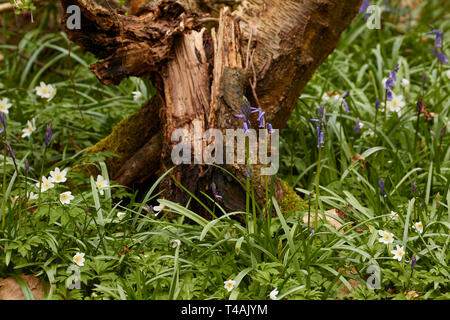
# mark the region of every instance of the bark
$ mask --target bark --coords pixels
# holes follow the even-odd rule
[[[158,171],[161,173],[173,166],[170,155],[174,143],[170,140],[173,130],[183,128],[193,133],[196,129],[195,124],[200,123],[204,129],[214,128],[222,130],[242,127],[242,121],[233,116],[239,113],[243,96],[247,97],[252,105],[263,109],[274,128],[283,129],[303,89],[315,71],[336,46],[340,36],[357,13],[362,0],[246,0],[235,2],[234,11],[225,5],[231,1],[184,0],[180,1],[159,1],[154,7],[148,4],[132,10],[136,15],[126,15],[119,10],[111,11],[91,0],[61,0],[64,6],[76,4],[82,8],[82,30],[68,30],[69,37],[102,60],[90,67],[103,84],[118,84],[126,76],[151,77],[159,93],[148,105],[157,106],[159,118],[155,119],[157,113],[152,113],[151,125],[144,137],[128,134],[128,139],[135,141],[132,146],[109,148],[115,138],[92,149],[116,151],[123,148],[122,159],[113,170],[116,180],[127,185],[137,181],[141,182]],[[223,199],[223,205],[230,210],[242,210],[245,206],[245,195],[240,186],[221,170],[210,166],[195,164],[181,166],[174,170],[172,177],[164,182],[165,197],[183,203],[191,196],[177,186],[181,184],[192,193],[198,196],[205,190],[209,195],[213,182]],[[262,177],[255,175],[253,179],[257,202],[261,204],[264,199],[264,186]],[[243,166],[223,166],[241,180],[246,181]],[[280,202],[283,197],[285,186],[273,176],[275,186],[275,195]],[[196,141],[192,138],[190,143],[205,146],[206,141]],[[113,132],[112,136],[119,137],[118,132]]]

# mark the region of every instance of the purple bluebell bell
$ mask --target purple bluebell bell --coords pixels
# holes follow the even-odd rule
[[[377,98],[375,104],[376,111],[378,111],[380,106],[380,102],[381,103],[379,98]]]
[[[447,131],[447,127],[446,126],[442,128],[440,132],[440,136],[443,137],[444,137]]]
[[[413,181],[411,185],[412,192],[415,193],[417,192],[417,186],[416,181]]]
[[[48,125],[47,123],[47,126],[45,138],[45,142],[46,146],[48,146],[52,138],[52,126],[50,122]]]
[[[385,192],[385,183],[383,178],[381,178],[379,182],[380,190],[380,191],[384,198],[387,198],[387,196]]]
[[[439,51],[437,54],[438,63],[439,62],[443,64],[445,64],[449,61],[448,60],[445,55],[442,51]]]
[[[420,113],[422,109],[422,103],[423,103],[421,98],[420,97],[416,105],[416,110],[417,114],[421,114]]]
[[[29,163],[27,159],[24,160],[25,171],[27,175],[29,174],[29,170],[30,168]]]
[[[323,123],[320,123],[316,128],[318,136],[318,141],[317,148],[323,148],[324,146],[324,128]]]
[[[264,128],[264,123],[265,119],[264,117],[266,113],[264,113],[266,112],[260,109],[258,109],[259,114],[257,120],[259,122],[259,126],[260,128]]]
[[[385,0],[385,8],[386,6],[385,12],[390,13],[392,13],[393,12],[391,8],[389,8],[389,0]]]
[[[370,0],[363,0],[361,5],[359,9],[359,13],[361,13],[367,10],[367,9],[370,5],[370,3],[371,5]]]
[[[317,123],[316,129],[317,133],[317,137],[318,141],[317,148],[320,148],[324,146],[324,125],[325,109],[323,105],[321,105],[318,109],[318,119],[312,119],[309,121]]]
[[[224,199],[223,198],[222,196],[217,193],[216,187],[214,183],[212,183],[212,190],[214,197],[220,200]]]
[[[7,141],[5,141],[7,150],[10,156],[13,160],[16,160],[16,158],[11,146]]]
[[[388,90],[387,93],[387,100],[392,100],[393,99],[393,95],[392,91]]]
[[[411,271],[413,271],[417,262],[417,258],[416,258],[415,254],[413,254],[411,262]]]
[[[387,93],[387,98],[388,100],[392,100],[393,98],[393,94],[391,90],[392,90],[395,85],[395,83],[397,80],[397,73],[399,69],[399,65],[398,64],[394,67],[393,71],[389,72],[389,76],[385,84],[385,89]]]
[[[271,123],[267,123],[267,126],[270,134],[271,134],[275,131],[274,130]]]
[[[343,106],[344,106],[347,113],[351,112],[350,111],[347,103],[345,100],[350,95],[350,91],[346,91],[346,92],[342,98],[343,99],[342,102]]]
[[[449,63],[447,58],[442,50],[443,44],[443,31],[441,30],[435,29],[432,25],[431,27],[433,30],[427,33],[430,34],[434,34],[435,36],[435,44],[433,50],[433,56],[437,56],[437,61],[443,64]]]
[[[371,5],[370,0],[363,0],[363,1],[359,9],[359,13],[365,12],[368,8]],[[370,13],[368,12],[366,12],[364,16],[366,20],[370,17]]]
[[[244,101],[241,107],[241,109],[242,113],[234,116],[236,117],[244,120],[244,122],[243,126],[244,132],[247,132],[251,127],[250,116],[254,113],[260,112],[258,111],[260,110],[251,106],[249,101],[244,96]]]
[[[253,174],[252,169],[253,168],[251,168],[247,165],[246,164],[246,169],[244,169],[246,175],[250,180],[252,177],[252,172]]]
[[[6,125],[5,114],[2,112],[0,112],[0,120],[5,130],[6,130]]]

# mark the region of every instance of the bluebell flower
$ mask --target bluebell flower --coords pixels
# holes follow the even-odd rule
[[[415,254],[413,254],[411,262],[411,271],[413,271],[415,267],[417,260]]]
[[[259,108],[255,108],[251,106],[249,101],[244,96],[244,101],[241,107],[241,109],[242,113],[234,116],[237,118],[239,118],[244,120],[243,127],[244,132],[247,132],[251,127],[251,123],[250,119],[252,114],[257,113],[258,113],[257,121],[259,122],[259,128],[264,128],[265,124],[265,122],[268,128],[270,133],[273,133],[273,129],[271,124],[267,123],[266,123],[265,119],[266,112],[263,110]]]
[[[214,183],[212,183],[212,190],[214,197],[220,200],[224,199],[223,198],[222,196],[217,193],[216,187]]]
[[[5,130],[6,130],[6,125],[5,114],[2,112],[0,112],[0,120]]]
[[[435,44],[433,50],[433,56],[437,56],[438,62],[445,64],[449,61],[448,60],[441,48],[443,47],[443,31],[441,30],[435,29],[432,25],[431,27],[433,30],[427,33],[430,34],[434,34],[435,36]]]
[[[316,148],[320,148],[324,146],[324,122],[325,110],[323,105],[321,105],[318,109],[318,114],[319,118],[317,119],[312,119],[309,121],[313,122],[318,123],[316,127],[318,143]]]
[[[418,192],[417,191],[417,188],[416,181],[413,181],[411,185],[412,191],[414,193]]]
[[[345,100],[350,94],[350,91],[346,91],[346,92],[342,98],[343,99],[342,102],[343,106],[344,106],[347,113],[351,112],[350,111],[348,105]]]
[[[385,199],[386,197],[387,199],[387,196],[385,192],[385,185],[384,180],[382,177],[379,182],[380,189],[381,193]]]
[[[25,171],[27,175],[29,174],[29,170],[30,168],[29,163],[27,159],[24,160]]]
[[[363,0],[363,1],[359,9],[359,13],[365,12],[370,5],[371,5],[370,0]],[[370,17],[370,13],[368,12],[366,12],[364,16],[366,20]]]
[[[381,103],[379,98],[377,98],[375,104],[376,111],[378,111]]]
[[[7,141],[5,141],[7,150],[10,156],[13,160],[16,160],[16,158],[11,146]]]
[[[371,5],[370,0],[363,0],[361,5],[359,9],[359,13],[361,13],[367,10],[367,9],[370,5],[370,3]]]
[[[392,13],[392,9],[389,8],[389,0],[385,0],[385,4],[386,8],[385,11],[389,13]]]
[[[50,122],[48,125],[47,123],[47,126],[45,138],[45,142],[46,146],[48,146],[51,140],[52,136],[52,127]]]
[[[247,177],[250,179],[252,178],[252,169],[247,166],[249,165],[246,165],[246,169],[244,169],[244,171]]]

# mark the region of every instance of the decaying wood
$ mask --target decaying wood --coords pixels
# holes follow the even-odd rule
[[[74,29],[69,32],[69,38],[94,54],[104,60],[89,67],[103,84],[118,84],[126,77],[131,76],[148,77],[153,72],[158,72],[170,58],[173,48],[173,43],[176,37],[195,27],[194,15],[186,13],[184,8],[176,2],[161,2],[156,6],[152,7],[146,6],[139,11],[140,16],[127,15],[104,7],[92,1],[86,0],[62,0],[64,8],[73,5],[78,5],[81,9],[82,17],[81,22],[82,26],[81,30]],[[64,14],[63,23],[68,19],[68,14]]]
[[[174,144],[171,140],[173,130],[184,128],[192,133],[196,122],[201,123],[204,129],[213,128],[222,130],[239,128],[243,125],[234,115],[239,114],[243,96],[247,97],[253,105],[263,109],[274,128],[280,129],[284,127],[303,89],[315,71],[336,46],[340,36],[357,13],[362,0],[242,0],[233,12],[225,6],[231,1],[217,1],[211,6],[212,1],[202,0],[159,1],[155,6],[146,5],[138,10],[135,15],[127,16],[117,11],[111,11],[88,0],[62,0],[63,5],[77,4],[83,9],[82,30],[68,31],[71,39],[104,60],[90,67],[101,82],[117,84],[126,76],[135,76],[163,79],[158,91],[161,97],[158,128],[160,135],[152,134],[127,157],[121,165],[117,179],[123,183],[143,179],[141,168],[148,166],[154,171],[155,159],[146,159],[158,153],[150,140],[161,141],[161,173],[171,167],[170,152]],[[213,181],[223,198],[227,209],[243,210],[242,190],[215,169],[199,165],[183,165],[173,172],[173,177],[190,191],[196,194],[209,189]],[[167,180],[163,186],[167,190],[169,198],[183,203],[189,197],[171,180]],[[199,16],[220,11],[218,27],[209,31],[201,26]],[[257,199],[264,191],[260,177],[256,177]],[[277,180],[275,190],[278,199],[283,196],[283,189]],[[240,178],[245,179],[242,169],[234,166],[233,171]],[[199,143],[203,146],[205,141],[195,141],[191,138],[191,145]]]
[[[15,278],[9,277],[4,279],[0,279],[0,300],[24,300],[26,299],[21,287]],[[19,276],[26,284],[29,288],[35,300],[42,300],[44,297],[44,288],[41,280],[33,275],[20,274]],[[47,288],[50,286],[47,282]]]

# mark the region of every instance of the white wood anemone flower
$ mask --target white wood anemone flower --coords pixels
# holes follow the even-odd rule
[[[407,79],[403,78],[401,82],[401,86],[405,88],[408,88],[410,85],[410,81]]]
[[[36,93],[39,97],[47,99],[47,101],[51,101],[54,97],[55,96],[57,91],[55,87],[51,85],[47,85],[43,82],[41,81],[39,86],[35,88],[36,92]]]
[[[142,99],[143,98],[143,94],[139,91],[134,91],[132,92],[134,101],[138,101]]]
[[[394,92],[391,100],[387,101],[387,111],[390,112],[396,112],[400,118],[400,115],[401,117],[403,110],[403,106],[404,108],[406,104],[404,100],[403,95],[396,95]]]
[[[228,281],[224,281],[224,288],[228,290],[228,292],[232,291],[233,290],[236,283],[234,280],[226,280]]]
[[[51,180],[44,176],[42,177],[41,188],[41,192],[44,192],[54,187],[54,185]],[[40,182],[36,183],[36,185],[39,189],[39,183]]]
[[[66,191],[68,192],[61,193],[60,196],[60,202],[63,204],[70,204],[70,203],[74,198],[74,197],[71,193],[71,191]]]
[[[30,200],[34,200],[38,199],[38,195],[36,194],[33,193],[35,192],[29,192],[28,195],[28,199]]]
[[[84,259],[85,253],[81,253],[80,252],[76,253],[73,257],[73,262],[75,263],[79,266],[84,266],[85,258]]]
[[[180,247],[181,243],[182,242],[178,239],[173,239],[172,241],[171,239],[172,248],[175,248]]]
[[[103,197],[104,193],[104,189],[108,188],[109,186],[108,180],[107,182],[102,175],[98,175],[97,178],[96,185],[99,192]]]
[[[161,212],[162,211],[165,209],[165,205],[163,204],[158,205],[160,206],[154,206],[153,209],[154,213],[155,211],[155,216],[158,216]]]
[[[279,293],[279,292],[276,288],[270,292],[269,296],[271,300],[278,300],[277,296]]]
[[[126,213],[124,212],[119,212],[117,213],[117,217],[119,220],[123,220],[123,219],[126,215]]]
[[[31,135],[36,129],[35,121],[34,117],[31,121],[29,120],[27,121],[27,125],[25,129],[22,129],[23,134],[20,136],[23,138],[31,136]]]
[[[392,211],[391,210],[390,217],[393,221],[396,221],[398,218],[398,214],[396,212]]]
[[[53,171],[50,171],[50,175],[49,179],[54,183],[62,183],[67,181],[66,175],[68,170],[67,168],[61,171],[60,170],[57,166]]]
[[[9,99],[7,98],[2,98],[0,101],[0,111],[4,113],[4,114],[8,114],[9,111],[8,110],[12,105],[13,104],[9,103]]]
[[[417,232],[421,234],[423,231],[423,225],[421,221],[420,221],[416,223],[415,222],[414,227],[417,231]]]
[[[396,247],[396,250],[391,250],[391,253],[394,254],[393,259],[397,259],[400,262],[405,254],[404,247],[402,246],[401,248],[398,244]]]
[[[380,234],[379,242],[386,244],[388,244],[393,243],[394,239],[394,235],[393,234],[386,231],[380,230],[378,232],[379,236]]]

